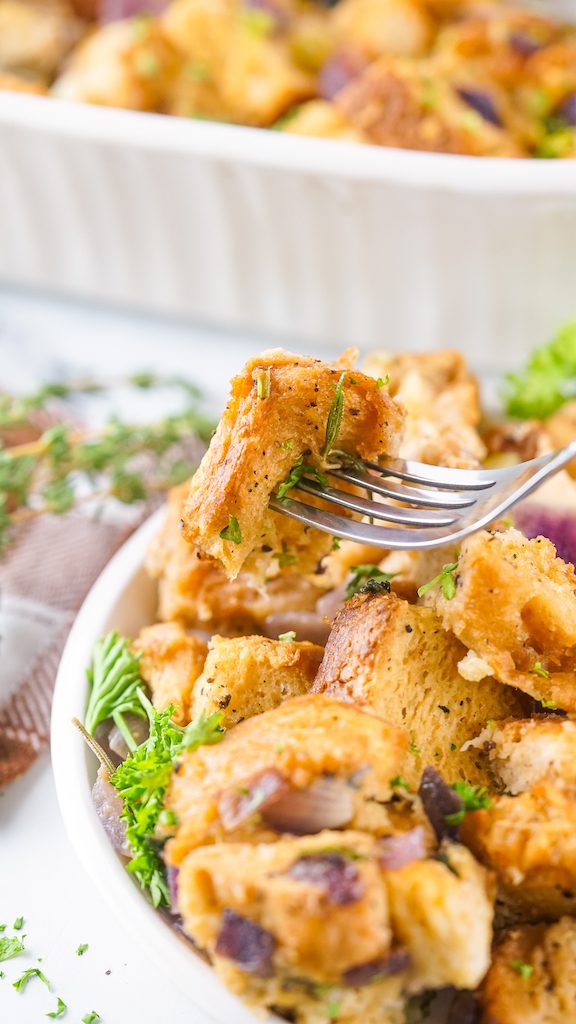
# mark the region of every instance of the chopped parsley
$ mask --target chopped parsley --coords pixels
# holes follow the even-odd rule
[[[341,541],[339,537],[334,536],[332,539],[332,544],[331,549],[332,551],[336,551],[340,549],[341,547]]]
[[[101,1020],[100,1015],[95,1011],[91,1011],[85,1015],[82,1019],[82,1024],[94,1024]]]
[[[378,377],[376,381],[377,387],[380,389],[388,385],[390,381],[390,377],[387,373],[384,378]]]
[[[7,937],[2,937],[0,940],[0,961],[5,961],[13,958],[23,953],[25,948],[23,943],[19,938],[15,937],[11,938]]]
[[[419,748],[414,741],[410,741],[408,745],[408,750],[412,755],[416,757],[420,757],[421,753]]]
[[[281,642],[294,642],[296,639],[296,632],[292,630],[278,635],[278,640]]]
[[[327,420],[323,456],[325,459],[329,457],[330,453],[334,447],[341,428],[344,410],[344,396],[343,387],[346,376],[346,371],[344,371],[341,376],[335,389]]]
[[[228,525],[220,531],[220,537],[225,540],[230,541],[237,545],[242,544],[242,532],[237,518],[233,515],[229,515]]]
[[[329,485],[326,476],[318,469],[304,462],[304,456],[300,455],[285,480],[279,484],[276,493],[277,498],[281,499],[285,498],[289,491],[298,485],[303,478],[307,475],[313,476],[323,489]]]
[[[511,374],[506,377],[505,399],[506,411],[510,416],[521,419],[545,419],[557,410],[569,399],[576,396],[576,320],[563,327],[549,343],[536,349],[532,354],[524,371],[520,374]]]
[[[146,715],[138,696],[138,690],[145,685],[140,673],[139,661],[141,657],[130,650],[130,641],[114,631],[95,643],[91,667],[86,671],[90,687],[90,692],[85,719],[85,727],[89,734],[93,735],[96,728],[102,721],[112,718],[131,751],[135,750],[137,745],[125,722],[124,715],[130,713],[146,718]]]
[[[84,943],[79,945],[76,951],[76,955],[79,956],[83,956],[84,953],[88,950],[89,946],[87,943]]]
[[[558,705],[554,700],[550,700],[542,699],[540,702],[543,708],[551,710],[558,710]]]
[[[254,378],[256,382],[257,392],[257,397],[260,399],[266,399],[270,396],[271,384],[271,374],[270,367],[266,369],[259,369],[254,372]]]
[[[6,928],[6,924],[0,924],[0,933],[4,932]]]
[[[392,788],[403,788],[407,790],[410,788],[408,782],[401,775],[397,775],[389,781]]]
[[[532,965],[526,963],[518,959],[514,959],[510,964],[511,968],[524,980],[528,980],[532,974],[534,969]]]
[[[13,927],[14,930],[21,930],[23,926],[24,922],[24,918],[22,916],[17,918],[14,922]]]
[[[341,1010],[340,1003],[333,1000],[328,1003],[326,1007],[326,1012],[328,1020],[332,1021],[337,1019],[340,1014]]]
[[[359,593],[369,580],[373,580],[388,585],[385,589],[390,590],[389,584],[394,574],[383,572],[376,564],[363,564],[350,567],[350,571],[353,575],[346,588],[345,600],[350,600],[355,594]]]
[[[47,1013],[46,1016],[52,1019],[59,1019],[65,1014],[67,1010],[67,1006],[63,1000],[59,996],[57,1002],[57,1007],[55,1011]]]
[[[536,661],[533,666],[529,671],[530,674],[535,674],[544,678],[549,678],[550,672],[543,667],[541,661]]]
[[[46,977],[39,968],[30,968],[23,972],[23,973],[19,979],[12,985],[18,992],[22,992],[30,980],[35,977],[38,977],[46,986],[50,990],[50,983]]]
[[[458,568],[458,562],[445,564],[442,568],[439,574],[430,581],[422,586],[418,588],[418,596],[422,597],[435,586],[440,585],[445,599],[450,600],[456,595],[456,584],[454,576]]]
[[[474,785],[464,781],[457,781],[451,787],[463,801],[463,805],[462,809],[454,813],[446,815],[444,821],[449,825],[460,825],[463,821],[467,812],[482,809],[488,809],[492,806],[492,802],[489,797],[485,787]]]
[[[286,542],[282,541],[281,551],[277,553],[278,564],[280,568],[285,568],[297,564],[299,560],[297,555],[294,553],[289,551]]]

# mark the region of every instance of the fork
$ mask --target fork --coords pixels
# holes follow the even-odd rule
[[[402,503],[398,505],[364,498],[305,476],[296,484],[295,489],[371,520],[367,522],[322,509],[287,496],[281,499],[273,496],[269,503],[271,508],[307,525],[341,538],[387,549],[426,549],[453,543],[488,525],[533,491],[576,456],[576,439],[563,449],[514,466],[500,469],[461,469],[432,466],[410,460],[389,459],[379,463],[354,461],[354,465],[324,470],[324,474],[357,486],[373,494]],[[379,520],[391,526],[374,525],[373,520]]]

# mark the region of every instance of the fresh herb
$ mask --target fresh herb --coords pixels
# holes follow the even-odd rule
[[[288,438],[280,441],[280,448],[284,450],[294,450],[294,442],[292,438]]]
[[[408,745],[408,750],[413,756],[417,757],[421,757],[421,752],[419,748],[414,741],[410,741]]]
[[[388,385],[390,381],[390,377],[387,373],[385,377],[386,378],[378,377],[376,381],[377,387],[380,389]]]
[[[324,459],[328,459],[340,432],[344,410],[344,396],[343,387],[346,376],[346,370],[341,376],[336,387],[328,415],[323,453]]]
[[[146,718],[146,714],[137,692],[145,685],[139,668],[140,655],[132,652],[129,646],[130,641],[116,632],[111,632],[105,637],[97,641],[94,647],[92,662],[87,674],[90,687],[90,693],[86,713],[85,726],[90,735],[94,735],[95,728],[104,720],[112,718],[131,751],[135,750],[137,745],[125,722],[124,715],[130,713]]]
[[[254,378],[256,382],[257,390],[257,397],[260,399],[266,399],[270,396],[271,382],[271,374],[270,367],[266,369],[259,369],[254,372]]]
[[[410,788],[408,782],[401,775],[397,775],[389,781],[392,788],[403,788],[407,790]]]
[[[340,550],[341,546],[341,542],[339,537],[333,536],[332,541],[331,550],[334,551]]]
[[[449,825],[458,825],[462,823],[467,812],[474,811],[480,809],[488,809],[492,806],[492,802],[489,797],[486,788],[463,781],[457,781],[451,787],[463,801],[463,806],[461,810],[451,814],[445,815],[445,822]]]
[[[551,710],[558,710],[558,705],[554,700],[550,700],[542,699],[540,702],[543,708]]]
[[[2,937],[0,940],[0,961],[5,961],[13,958],[23,953],[25,948],[23,942],[16,937],[11,938],[7,937]]]
[[[225,540],[230,541],[237,545],[242,544],[242,532],[237,518],[233,515],[229,515],[228,525],[220,531],[220,537]]]
[[[448,856],[443,850],[439,850],[433,857],[433,859],[444,865],[455,877],[460,878],[460,874],[456,867],[453,865]]]
[[[515,960],[511,961],[510,965],[515,972],[518,973],[523,980],[528,980],[532,974],[534,969],[532,965],[526,963],[516,958]]]
[[[281,551],[277,553],[278,564],[280,568],[285,568],[297,564],[299,559],[295,553],[289,551],[286,542],[282,540]]]
[[[541,661],[536,661],[533,666],[529,671],[530,674],[535,674],[544,678],[549,678],[550,672],[543,667]]]
[[[222,713],[218,712],[206,717],[202,714],[184,728],[170,721],[175,708],[171,706],[161,712],[156,711],[142,690],[138,690],[139,698],[149,718],[150,735],[116,770],[109,780],[123,800],[122,820],[126,822],[126,836],[133,855],[126,868],[137,877],[142,889],[148,892],[154,907],[169,905],[169,892],[164,865],[153,839],[155,828],[163,808],[164,797],[170,780],[175,760],[183,751],[218,742],[223,738],[224,730],[221,725]]]
[[[82,1024],[94,1024],[101,1020],[100,1015],[95,1011],[91,1011],[85,1015],[82,1019]]]
[[[46,986],[50,991],[50,983],[46,977],[39,968],[28,968],[13,985],[17,992],[22,992],[30,980],[34,977],[38,977]]]
[[[77,949],[76,951],[76,955],[79,956],[83,956],[86,951],[88,950],[89,946],[89,945],[85,943],[86,944],[80,944]]]
[[[329,1021],[335,1020],[339,1017],[341,1010],[340,1003],[333,1000],[328,1003],[326,1007],[326,1011],[327,1017]]]
[[[67,1010],[67,1006],[63,1000],[58,996],[57,1006],[56,1010],[52,1012],[46,1014],[46,1016],[52,1019],[59,1019],[65,1014]]]
[[[373,580],[382,583],[386,583],[389,585],[386,589],[390,590],[389,583],[394,575],[382,571],[376,564],[364,564],[362,565],[351,566],[350,571],[353,575],[346,588],[345,600],[349,600],[362,589],[368,580]]]
[[[296,632],[292,630],[281,634],[277,637],[280,642],[294,642],[296,639]]]
[[[457,747],[456,743],[452,742],[450,744],[450,751],[454,752],[457,748]]]
[[[435,586],[440,584],[444,598],[450,600],[456,595],[456,584],[454,576],[458,568],[458,562],[445,564],[442,568],[439,574],[430,581],[422,586],[418,588],[418,596],[422,597]]]
[[[4,971],[0,971],[0,979],[3,979],[5,977],[5,973]]]
[[[536,349],[531,356],[523,373],[508,375],[506,380],[505,399],[506,412],[513,417],[523,419],[535,418],[544,419],[551,415],[569,399],[576,396],[576,320],[563,327],[549,343]]]
[[[302,479],[308,475],[311,476],[324,488],[328,486],[328,481],[325,475],[318,469],[304,462],[304,456],[300,455],[285,480],[278,486],[276,494],[277,498],[281,499],[285,498],[289,491],[298,485]]]
[[[0,933],[4,932],[6,928],[6,924],[0,924]]]
[[[13,929],[17,931],[22,929],[24,923],[24,919],[21,915],[21,917],[19,917],[15,920],[13,925]]]

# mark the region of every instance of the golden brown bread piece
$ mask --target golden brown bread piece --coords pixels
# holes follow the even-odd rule
[[[462,745],[477,735],[489,719],[523,715],[524,701],[519,693],[488,678],[472,685],[459,676],[458,665],[467,652],[457,639],[445,632],[432,609],[411,605],[394,594],[357,595],[346,603],[334,622],[314,688],[315,692],[350,701],[375,713],[409,733],[415,753],[408,755],[402,773],[416,786],[423,767],[431,763],[450,783],[462,778],[481,785],[489,782],[488,760],[475,748],[461,752]]]
[[[277,641],[258,636],[235,638],[224,638],[216,635],[211,640],[204,668],[195,685],[192,706],[192,718],[202,713],[207,716],[219,710],[223,715],[222,724],[226,729],[246,719],[276,707],[286,699],[308,693],[311,689],[324,652],[322,647],[308,642]]]
[[[177,832],[166,848],[169,863],[179,864],[188,852],[199,845],[261,834],[270,839],[277,838],[271,824],[280,820],[279,810],[289,800],[293,801],[294,792],[335,786],[338,792],[336,812],[339,826],[377,828],[389,821],[384,805],[392,793],[390,781],[399,772],[406,749],[406,734],[377,717],[327,697],[307,695],[289,699],[275,709],[246,720],[227,733],[221,743],[183,754],[168,791],[166,805],[175,812],[179,823]],[[328,826],[323,817],[334,814],[333,802],[320,795],[319,824],[308,827],[307,819],[290,830],[299,832],[314,832]]]
[[[576,710],[576,577],[573,566],[557,558],[554,546],[542,536],[528,541],[515,529],[500,532],[481,531],[466,539],[462,545],[456,576],[456,595],[447,600],[439,586],[430,592],[427,599],[434,602],[444,628],[452,632],[485,663],[486,674],[491,673],[502,682],[517,687],[539,700],[546,700],[566,710]]]
[[[576,786],[545,778],[533,785],[529,791],[514,797],[501,796],[494,799],[491,807],[466,814],[461,831],[462,839],[483,864],[496,872],[501,913],[504,919],[514,921],[537,921],[543,918],[553,919],[576,911]]]
[[[576,1017],[576,920],[566,917],[553,924],[524,925],[504,933],[494,952],[492,964],[481,989],[482,1015],[481,1024],[573,1024]]]
[[[160,623],[143,629],[132,645],[133,650],[141,655],[140,668],[142,676],[151,688],[153,705],[161,711],[172,703],[177,707],[172,719],[180,724],[187,724],[197,712],[192,710],[194,685],[203,668],[207,653],[207,643],[194,636],[189,636],[179,623]]]
[[[493,723],[489,731],[490,758],[491,766],[502,782],[506,791],[513,795],[529,790],[532,785],[545,777],[561,779],[565,782],[576,785],[576,722],[556,716],[551,717]]]
[[[40,82],[10,74],[0,73],[0,91],[11,91],[20,92],[38,95],[44,95],[47,91],[47,87]]]
[[[410,57],[423,56],[429,48],[433,34],[433,23],[424,7],[413,0],[342,0],[330,11],[330,22],[335,39],[341,46],[358,48],[370,61],[382,55]]]
[[[403,419],[401,409],[373,379],[355,370],[346,372],[343,366],[275,350],[252,359],[232,382],[231,397],[208,450],[193,480],[183,514],[185,539],[224,566],[228,576],[235,577],[250,555],[263,574],[290,556],[301,571],[314,571],[317,561],[330,550],[330,539],[268,510],[268,500],[302,457],[317,467],[326,465],[325,443],[328,417],[342,373],[344,404],[340,431],[331,446],[372,460],[397,451]],[[229,528],[233,517],[239,529],[237,540],[222,538],[221,533]]]
[[[48,83],[70,50],[82,36],[85,27],[75,14],[71,5],[65,0],[0,0],[0,72],[29,77]]]

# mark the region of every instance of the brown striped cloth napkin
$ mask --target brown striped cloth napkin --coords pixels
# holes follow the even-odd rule
[[[20,525],[0,563],[0,788],[26,771],[48,744],[51,699],[59,660],[69,631],[78,609],[92,584],[111,557],[144,516],[140,508],[137,521],[110,522],[75,513],[63,517],[43,516]]]

